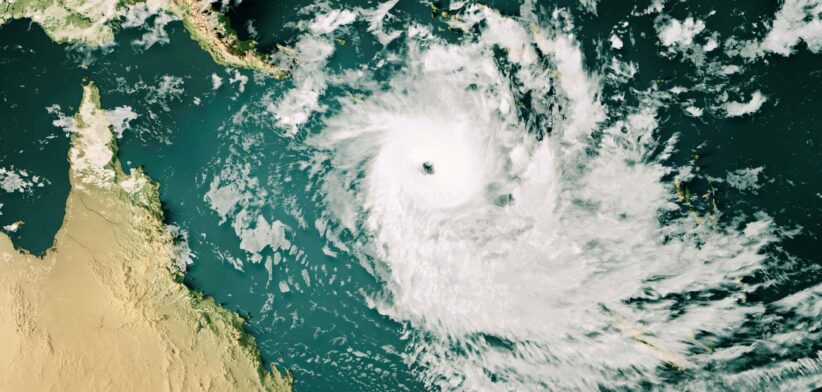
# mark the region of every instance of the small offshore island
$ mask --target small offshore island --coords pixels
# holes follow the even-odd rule
[[[0,391],[43,390],[77,391],[100,390],[125,391],[219,391],[240,390],[290,391],[291,377],[263,367],[252,336],[243,331],[241,317],[217,305],[213,300],[191,291],[181,283],[180,273],[173,267],[172,258],[176,250],[172,237],[163,224],[157,184],[139,170],[124,174],[116,155],[116,146],[105,111],[100,108],[99,95],[95,85],[85,85],[79,113],[74,118],[69,177],[72,188],[67,201],[64,221],[52,248],[42,259],[16,250],[6,234],[0,234],[0,262],[4,265],[0,278],[0,338],[5,348],[0,355]]]

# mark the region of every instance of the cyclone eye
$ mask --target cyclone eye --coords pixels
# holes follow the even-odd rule
[[[423,174],[427,175],[431,175],[435,173],[433,164],[427,161],[422,164],[422,170]]]

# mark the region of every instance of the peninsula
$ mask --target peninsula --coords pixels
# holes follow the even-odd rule
[[[116,156],[116,145],[105,111],[100,108],[98,91],[92,83],[84,86],[82,102],[73,122],[72,146],[69,152],[71,190],[67,201],[64,221],[53,246],[42,259],[16,250],[7,236],[0,233],[0,339],[4,346],[0,353],[0,391],[93,391],[291,391],[291,376],[264,367],[253,338],[243,330],[241,318],[183,284],[181,275],[172,262],[176,249],[171,235],[163,224],[157,184],[139,170],[124,173]]]
[[[28,18],[40,25],[53,41],[60,43],[73,43],[96,47],[108,46],[114,43],[114,34],[119,22],[130,7],[142,5],[150,12],[158,13],[162,12],[171,13],[179,18],[193,39],[219,64],[230,67],[252,70],[267,74],[279,79],[286,77],[288,73],[284,68],[271,64],[264,55],[256,51],[256,43],[252,40],[241,40],[220,11],[214,8],[213,2],[209,0],[27,0],[0,0],[0,25],[9,20]]]

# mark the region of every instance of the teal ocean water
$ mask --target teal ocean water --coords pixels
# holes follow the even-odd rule
[[[51,42],[37,25],[15,20],[0,28],[0,227],[23,221],[16,231],[5,229],[17,246],[40,255],[49,248],[60,225],[68,191],[68,137],[59,120],[77,111],[83,81],[94,81],[122,131],[118,154],[125,167],[141,167],[160,184],[166,218],[186,252],[186,284],[245,316],[266,362],[294,373],[296,391],[621,390],[680,388],[687,390],[811,390],[822,387],[822,268],[818,245],[822,234],[822,133],[819,127],[822,73],[818,26],[822,5],[816,1],[638,2],[565,1],[528,3],[314,2],[244,0],[226,8],[233,27],[293,71],[284,82],[215,64],[177,21],[161,26],[158,44],[141,44],[154,24],[119,31],[115,47],[94,51]]]

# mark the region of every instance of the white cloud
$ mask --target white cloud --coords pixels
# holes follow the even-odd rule
[[[701,117],[703,113],[703,109],[693,106],[689,106],[685,108],[685,111],[690,115],[694,117]]]
[[[660,213],[677,209],[667,177],[672,168],[645,158],[663,145],[657,136],[659,111],[669,103],[646,94],[638,107],[603,107],[600,96],[604,77],[588,71],[577,39],[558,21],[529,20],[527,1],[516,31],[488,16],[477,28],[482,38],[450,43],[426,33],[424,25],[409,29],[407,50],[396,56],[405,67],[392,78],[389,89],[378,86],[363,98],[343,99],[342,109],[324,118],[320,133],[307,140],[317,153],[306,169],[320,161],[327,216],[334,228],[321,221],[316,228],[330,240],[340,233],[356,232],[365,241],[347,243],[367,268],[381,261],[374,274],[386,280],[391,300],[376,299],[374,307],[423,331],[427,339],[414,348],[420,355],[413,358],[432,370],[423,375],[441,381],[443,374],[456,375],[436,385],[462,385],[468,390],[507,389],[514,390],[547,389],[544,382],[562,370],[537,364],[530,358],[555,358],[556,352],[567,352],[568,372],[578,367],[572,362],[602,358],[601,368],[623,365],[591,349],[589,343],[542,352],[560,342],[553,337],[575,335],[581,325],[591,325],[593,307],[563,327],[568,310],[619,302],[651,284],[664,293],[688,292],[697,287],[720,287],[741,271],[753,270],[761,264],[760,248],[770,241],[770,221],[752,222],[743,233],[713,230],[685,215],[673,222],[660,222]],[[724,330],[744,319],[746,309],[717,302],[673,321],[665,311],[653,314],[654,321],[641,327],[655,331],[669,361],[689,366],[688,347],[681,343],[696,330]],[[519,94],[526,92],[547,101],[529,110],[553,119],[551,134],[540,141],[526,135],[542,126],[522,123],[512,108]],[[524,354],[474,346],[474,341],[457,341],[454,337],[471,336],[477,331],[499,334],[520,342],[534,342]],[[510,58],[519,63],[516,86],[488,53],[499,47],[507,49]],[[680,33],[669,36],[670,45],[693,44],[696,29],[684,30],[680,21]],[[504,383],[491,383],[483,374],[489,363],[501,364]],[[654,369],[659,363],[640,351],[625,363]],[[545,60],[529,62],[520,49],[537,46]],[[466,357],[463,350],[452,355],[455,341],[478,348]],[[552,385],[549,389],[579,389],[582,382],[573,377],[566,385]],[[545,298],[572,299],[557,308]],[[588,143],[592,131],[602,136],[597,143]],[[676,147],[673,141],[665,147],[668,154]],[[488,197],[501,188],[502,198]],[[652,275],[667,277],[651,283]],[[671,242],[660,238],[675,233]],[[586,200],[577,207],[570,200]]]
[[[41,177],[32,175],[25,170],[14,169],[13,167],[9,168],[0,167],[0,189],[8,193],[27,193],[32,192],[33,188],[42,187],[50,183],[49,181]]]
[[[46,108],[47,112],[58,117],[51,123],[56,127],[61,128],[68,134],[72,133],[77,130],[74,127],[74,122],[73,118],[64,114],[61,109],[60,105],[54,104]]]
[[[282,62],[300,64],[293,70],[292,77],[295,86],[275,102],[270,102],[267,106],[268,111],[273,114],[279,126],[285,128],[288,135],[293,135],[297,133],[300,126],[307,122],[312,114],[322,109],[318,99],[326,90],[329,78],[324,69],[328,59],[334,52],[335,45],[328,34],[341,27],[354,22],[357,17],[357,13],[347,10],[333,10],[328,13],[317,15],[311,23],[304,23],[299,26],[306,32],[302,35],[292,50],[282,51],[279,55]],[[391,2],[382,5],[380,9],[387,13],[390,8]]]
[[[212,180],[209,191],[205,194],[205,199],[211,207],[221,218],[220,225],[229,220],[236,235],[240,240],[240,248],[251,255],[250,260],[255,263],[263,261],[261,253],[264,249],[269,248],[273,250],[294,248],[286,236],[288,226],[277,220],[268,221],[262,214],[261,207],[268,202],[268,194],[255,177],[251,175],[251,165],[230,165],[224,168],[219,175]],[[244,262],[240,259],[227,258],[236,268],[241,269]]]
[[[279,221],[268,222],[265,217],[259,214],[255,216],[246,209],[242,209],[236,216],[232,226],[241,241],[240,248],[251,254],[258,254],[267,247],[271,247],[273,250],[290,248],[291,244],[285,237],[286,226]]]
[[[220,88],[223,82],[222,78],[213,72],[211,76],[212,86],[212,90],[216,90]]]
[[[233,74],[229,80],[229,83],[232,84],[238,83],[239,85],[239,91],[240,93],[244,92],[246,84],[247,84],[249,80],[248,76],[246,76],[242,74],[238,71],[237,70],[233,70]]]
[[[349,10],[333,10],[326,14],[318,15],[313,22],[309,25],[309,29],[316,34],[326,34],[332,32],[341,26],[349,24],[355,21],[356,17],[355,13]]]
[[[106,112],[106,115],[118,139],[122,138],[124,131],[130,129],[130,122],[140,116],[129,106],[122,106]]]
[[[718,47],[718,43],[715,39],[711,38],[710,38],[707,43],[703,46],[703,51],[707,53],[708,52],[710,52],[714,50]]]
[[[728,172],[726,179],[729,185],[739,190],[748,191],[758,190],[761,186],[758,182],[759,176],[764,169],[764,167],[758,167],[756,168],[748,168],[736,170],[732,172]]]
[[[296,57],[301,65],[294,72],[292,76],[294,81],[295,87],[287,92],[278,102],[269,104],[268,109],[275,117],[279,125],[285,128],[289,135],[296,134],[300,126],[309,120],[310,115],[320,109],[319,98],[327,86],[327,76],[324,70],[324,66],[334,50],[334,45],[325,39],[311,36],[303,36],[295,47]]]
[[[182,78],[177,76],[169,75],[163,75],[160,83],[156,89],[155,92],[158,98],[165,99],[178,98],[184,91],[182,86],[184,82]]]
[[[189,243],[189,235],[188,231],[176,225],[167,225],[166,227],[174,240],[173,246],[169,250],[169,254],[175,267],[184,273],[186,270],[188,265],[191,265],[196,257],[196,254],[191,249]]]
[[[668,23],[658,27],[659,38],[662,44],[667,47],[677,46],[684,47],[688,47],[692,44],[695,37],[705,29],[705,23],[700,20],[695,20],[691,17],[687,17],[683,22],[676,19],[670,19]]]
[[[156,44],[166,44],[170,42],[170,38],[165,30],[165,26],[169,23],[178,19],[174,16],[167,13],[161,13],[155,17],[152,25],[146,25],[147,31],[143,34],[141,38],[132,41],[132,45],[139,47],[143,49],[148,49]]]
[[[747,102],[730,102],[726,103],[725,108],[728,117],[737,117],[746,115],[758,111],[767,100],[767,97],[763,95],[760,91],[757,91],[752,94],[751,100]]]
[[[162,10],[163,6],[162,1],[149,1],[134,4],[128,8],[123,17],[122,28],[132,28],[144,26],[149,18]]]
[[[368,18],[369,24],[368,31],[375,35],[381,44],[386,45],[398,37],[402,33],[399,31],[394,31],[389,33],[384,30],[384,21],[388,15],[389,11],[396,5],[399,0],[390,0],[383,3],[374,10],[360,11]]]
[[[7,231],[12,233],[17,231],[24,223],[25,222],[19,221],[3,226],[3,230]]]
[[[149,48],[156,44],[166,44],[170,42],[169,36],[165,30],[165,26],[172,21],[179,19],[165,10],[165,6],[164,2],[151,0],[130,6],[124,15],[122,27],[127,28],[139,28],[146,31],[141,38],[132,41],[132,45],[140,48],[144,50]],[[148,20],[154,15],[153,21],[149,24]]]
[[[579,0],[581,6],[587,11],[591,13],[596,14],[597,12],[597,7],[599,0]]]
[[[617,49],[621,49],[623,46],[623,42],[617,35],[613,34],[610,37],[610,43],[612,48]]]
[[[790,55],[800,40],[804,41],[812,52],[817,53],[822,51],[822,0],[786,0],[776,15],[771,29],[761,44],[761,51],[771,52],[786,56]]]

